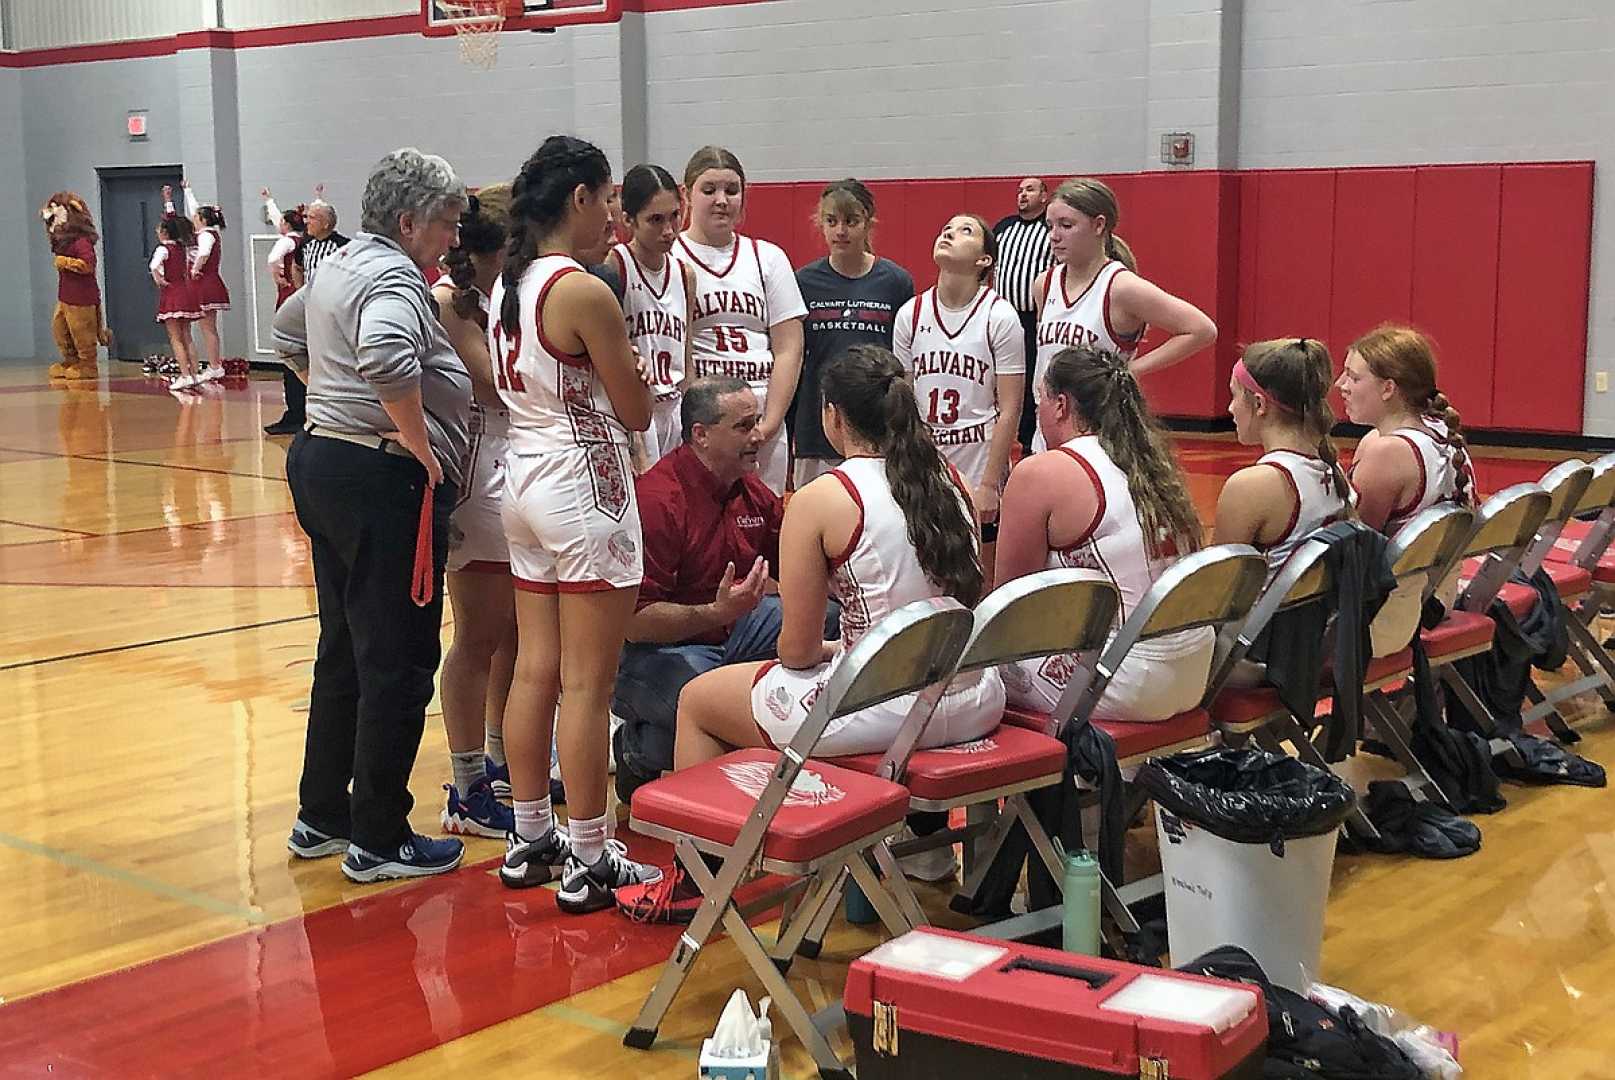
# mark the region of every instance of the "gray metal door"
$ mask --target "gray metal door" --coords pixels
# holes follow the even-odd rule
[[[162,186],[171,184],[178,198],[182,175],[179,166],[98,169],[101,182],[101,211],[99,224],[102,237],[105,316],[114,337],[113,358],[138,361],[149,355],[170,352],[166,331],[155,319],[157,290],[147,267],[156,243],[156,227],[163,214]]]

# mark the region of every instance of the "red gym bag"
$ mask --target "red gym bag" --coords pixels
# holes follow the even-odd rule
[[[1021,1080],[1128,1077],[1143,1080],[1259,1080],[1268,1030],[1261,991],[1252,986],[925,927],[895,939],[852,963],[843,1000],[855,1046],[859,1080],[914,1080],[921,1077],[976,1076]]]

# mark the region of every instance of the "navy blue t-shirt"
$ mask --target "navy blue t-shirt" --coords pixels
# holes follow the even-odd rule
[[[807,309],[804,325],[804,352],[801,375],[792,408],[794,449],[796,458],[838,458],[822,431],[819,377],[825,365],[851,345],[874,343],[890,350],[893,343],[893,324],[898,309],[915,295],[913,279],[907,271],[889,259],[878,258],[868,273],[858,278],[849,278],[834,269],[826,256],[801,268],[795,275]]]

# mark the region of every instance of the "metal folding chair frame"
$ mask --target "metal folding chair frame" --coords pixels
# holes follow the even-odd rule
[[[1052,716],[1055,733],[1063,733],[1067,724],[1088,724],[1109,682],[1132,648],[1144,640],[1203,627],[1222,628],[1245,617],[1262,590],[1267,570],[1264,558],[1249,545],[1222,545],[1191,554],[1165,570],[1104,649],[1082,656]],[[1015,814],[1002,813],[987,836],[955,902],[968,904],[980,889],[987,872],[1017,820],[1024,824],[1034,849],[1060,888],[1064,870],[1045,830],[1022,801],[1017,801]],[[1118,933],[1135,933],[1139,928],[1114,884],[1101,873],[1101,902],[1112,923],[1104,927],[1106,940],[1119,950]],[[1009,939],[1024,937],[1049,928],[1059,911],[1052,908],[977,929],[978,934]],[[1194,595],[1209,588],[1217,591],[1209,598]]]
[[[933,710],[940,695],[938,685],[951,676],[972,632],[971,613],[950,599],[934,599],[908,604],[872,627],[841,661],[790,744],[782,750],[772,774],[733,844],[715,844],[682,832],[631,819],[634,830],[673,841],[678,862],[704,892],[702,904],[676,944],[665,967],[623,1040],[627,1046],[646,1050],[653,1044],[661,1023],[701,951],[720,922],[826,1077],[851,1077],[819,1028],[733,900],[735,891],[753,869],[805,876],[771,897],[807,891],[807,904],[821,902],[847,872],[853,875],[892,934],[907,932],[917,903],[892,862],[884,884],[861,855],[872,846],[883,851],[882,841],[899,827],[896,823],[805,863],[783,862],[762,856],[767,830],[817,743],[831,720],[909,693],[918,693],[913,712]],[[716,875],[707,866],[702,853],[724,856]],[[754,910],[766,900],[747,905]]]

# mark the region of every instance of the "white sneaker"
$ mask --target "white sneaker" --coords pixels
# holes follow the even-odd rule
[[[615,775],[617,768],[617,763],[615,747],[615,737],[618,730],[626,721],[614,713],[609,713],[608,740],[608,774]]]
[[[183,374],[174,378],[170,383],[170,388],[178,390],[193,389],[198,385],[198,378],[195,376],[187,376]]]
[[[224,378],[226,373],[222,366],[216,365],[211,365],[202,372],[198,378],[198,382],[209,382]]]
[[[959,867],[952,844],[901,857],[898,862],[905,876],[922,882],[935,883],[956,879]],[[892,837],[891,844],[896,844],[916,839],[910,827],[905,824],[901,830]]]

